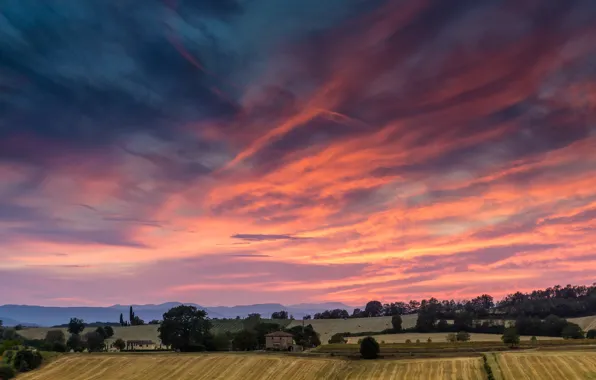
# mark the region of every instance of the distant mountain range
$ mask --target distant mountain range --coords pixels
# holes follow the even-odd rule
[[[0,318],[5,326],[13,326],[19,324],[30,326],[53,326],[67,323],[73,317],[80,318],[87,322],[118,322],[121,312],[127,321],[130,305],[115,305],[107,307],[52,307],[21,305],[1,305],[0,310]],[[209,318],[233,318],[237,316],[244,317],[252,313],[259,313],[264,318],[269,318],[273,312],[284,310],[297,319],[300,319],[307,314],[312,315],[316,313],[331,309],[344,309],[351,313],[354,307],[337,302],[315,304],[299,304],[286,306],[274,303],[249,305],[206,307],[195,304],[185,303],[207,311]],[[161,304],[133,305],[134,313],[146,322],[162,319],[163,314],[171,308],[183,304],[179,302],[169,302]]]

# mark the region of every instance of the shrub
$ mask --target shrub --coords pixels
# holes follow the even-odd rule
[[[412,343],[410,339],[408,339],[404,342],[407,344],[411,344]]]
[[[430,337],[427,339],[427,343],[432,343],[432,339]]]
[[[466,342],[470,340],[470,335],[468,332],[464,331],[461,331],[457,333],[456,338],[457,341]]]
[[[483,366],[487,376],[487,380],[495,380],[495,376],[494,375],[491,367],[486,356],[486,354],[482,354],[483,360]]]
[[[61,330],[51,330],[46,333],[45,341],[50,344],[50,346],[57,342],[64,343],[66,342],[65,333]]]
[[[380,342],[383,344],[385,344],[385,341],[383,340]]]
[[[15,372],[13,368],[7,365],[1,364],[0,365],[0,379],[6,380],[11,379],[15,377]]]
[[[596,329],[592,329],[587,332],[586,337],[589,339],[596,339]]]
[[[374,338],[369,336],[363,339],[360,345],[360,353],[363,359],[373,359],[377,358],[380,352],[380,348],[378,342]]]
[[[416,344],[419,344],[420,343],[420,339],[417,339],[416,342]]]
[[[536,336],[532,336],[530,340],[530,341],[532,345],[536,345],[537,344],[537,340]]]
[[[37,351],[28,350],[19,350],[16,354],[14,358],[14,367],[20,372],[26,372],[38,368],[41,364],[43,360],[41,354]]]
[[[61,342],[54,342],[51,347],[51,351],[57,352],[61,352],[63,353],[67,351],[67,347],[65,343]]]
[[[118,338],[113,344],[114,347],[120,350],[123,350],[126,346],[126,344],[124,340],[120,338]]]
[[[510,347],[516,347],[518,346],[520,341],[520,337],[517,332],[515,327],[511,327],[506,329],[501,339],[502,340],[504,344],[508,345]]]
[[[344,334],[340,333],[337,333],[333,335],[332,336],[328,341],[329,344],[340,343],[346,343],[346,339],[344,338]]]
[[[457,341],[457,337],[456,334],[452,333],[448,333],[450,334],[447,334],[446,339],[447,342],[452,342],[452,343]]]
[[[561,333],[561,336],[565,339],[583,339],[584,337],[584,333],[580,326],[574,323],[568,323],[563,329]]]

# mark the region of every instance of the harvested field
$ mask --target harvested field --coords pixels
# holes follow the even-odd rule
[[[449,333],[405,333],[403,334],[395,334],[373,335],[373,336],[379,343],[384,342],[388,344],[393,343],[405,343],[408,338],[411,342],[415,342],[419,339],[421,343],[426,343],[429,338],[435,343],[446,342],[446,337]],[[501,342],[501,334],[491,334],[471,333],[471,342]],[[364,337],[347,337],[348,344],[357,344],[359,340]],[[562,340],[562,338],[554,337],[537,337],[538,340]],[[532,338],[529,336],[522,336],[521,341],[528,341]]]
[[[420,379],[445,380],[450,379],[475,380],[485,379],[479,358],[463,358],[428,360],[401,360],[351,361],[336,359],[326,359],[260,354],[207,354],[197,355],[171,354],[103,355],[68,355],[39,370],[20,376],[18,380],[121,380],[143,380],[150,378],[184,380],[262,380],[305,380],[314,379],[347,380],[392,379],[399,380]]]
[[[391,321],[392,317],[377,317],[373,318],[365,318],[333,319],[318,319],[305,321],[305,324],[311,324],[316,332],[320,334],[320,339],[323,344],[328,342],[333,334],[348,332],[352,333],[367,332],[378,332],[392,328]],[[415,326],[417,315],[406,315],[402,317],[402,328],[410,328]],[[302,326],[302,321],[295,320],[290,323],[289,327]]]
[[[516,353],[512,352],[502,353],[498,355],[498,363],[503,376],[503,380],[515,380],[519,379],[532,380],[563,380],[596,379],[596,352],[592,351],[561,351],[543,352],[538,351],[534,352],[524,352]]]

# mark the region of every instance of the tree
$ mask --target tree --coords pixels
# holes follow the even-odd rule
[[[96,352],[104,350],[105,348],[104,336],[96,331],[92,331],[94,332],[89,332],[85,334],[84,338],[87,349],[91,352]]]
[[[20,372],[27,372],[35,369],[39,367],[42,363],[43,359],[39,351],[35,351],[27,349],[22,349],[17,352],[14,357],[13,362],[14,367]]]
[[[561,333],[561,336],[565,339],[583,339],[584,337],[584,333],[580,326],[574,323],[569,323],[563,329]]]
[[[364,338],[361,342],[360,347],[360,353],[363,359],[376,359],[380,352],[380,347],[378,343],[374,338],[369,336]]]
[[[256,326],[260,324],[261,322],[261,318],[260,314],[256,313],[253,313],[248,315],[248,317],[244,319],[243,324],[243,328],[246,330],[254,330]]]
[[[55,343],[60,343],[65,344],[66,342],[66,338],[64,332],[61,330],[51,330],[46,333],[45,341],[49,344],[52,345]]]
[[[593,329],[589,330],[586,334],[586,338],[591,339],[596,339],[596,329]]]
[[[301,326],[295,326],[287,330],[288,332],[292,334],[296,343],[306,348],[313,348],[321,345],[319,334],[316,332],[311,324],[303,327]]]
[[[457,341],[457,337],[455,333],[448,333],[446,337],[446,341],[449,342],[453,343]]]
[[[282,320],[288,319],[288,312],[283,310],[281,311],[272,313],[271,319],[284,319]]]
[[[312,319],[311,315],[305,315],[303,318],[303,320],[310,320]]]
[[[76,318],[71,318],[69,323],[68,324],[68,333],[77,335],[79,334],[84,330],[85,326],[84,322],[82,319]]]
[[[120,325],[122,326],[126,326],[126,323],[123,318],[123,314],[121,312],[120,314]]]
[[[114,335],[114,331],[112,327],[110,326],[105,326],[104,329],[105,333],[105,337],[106,339],[110,338]]]
[[[20,339],[18,334],[14,328],[5,328],[2,330],[0,330],[1,334],[0,336],[0,340],[16,340]]]
[[[510,328],[506,328],[504,333],[501,338],[504,344],[508,345],[510,347],[516,347],[519,345],[520,341],[520,337],[515,327],[508,327]]]
[[[440,332],[445,332],[449,330],[449,325],[446,319],[440,319],[437,324],[437,330]]]
[[[118,338],[113,344],[114,347],[120,350],[124,350],[124,349],[126,346],[126,344],[124,340],[120,338]]]
[[[95,332],[102,336],[104,340],[107,338],[107,334],[104,327],[102,326],[100,326],[96,328]]]
[[[402,330],[402,319],[400,315],[393,315],[391,320],[392,326],[394,331],[399,332]]]
[[[466,342],[470,340],[470,335],[468,332],[464,331],[461,331],[457,333],[457,341]]]
[[[160,324],[160,321],[158,320],[154,320],[156,319],[149,321],[148,324],[151,325],[156,325]]]
[[[229,351],[231,339],[230,338],[227,334],[223,333],[217,333],[213,338],[213,350],[216,351]]]
[[[132,306],[130,306],[129,311],[129,322],[131,326],[134,326],[135,324],[135,314]]]
[[[537,340],[536,336],[532,336],[530,340],[530,341],[532,345],[536,345],[538,341]]]
[[[82,351],[83,347],[82,341],[80,336],[77,334],[71,334],[71,335],[68,339],[66,344],[68,349],[77,352]]]
[[[382,316],[383,314],[383,306],[381,302],[379,301],[371,301],[366,304],[365,308],[364,313],[366,317],[375,317]]]
[[[241,351],[246,351],[255,350],[258,346],[258,342],[256,333],[252,331],[248,330],[241,330],[234,335],[233,342],[233,349]]]
[[[163,314],[163,319],[158,329],[159,337],[164,344],[181,351],[194,351],[194,346],[205,345],[205,339],[210,337],[210,330],[212,325],[204,310],[200,310],[193,306],[181,305],[171,309],[167,312]]]
[[[332,337],[328,340],[328,344],[345,343],[347,343],[343,333],[336,333],[331,336]]]

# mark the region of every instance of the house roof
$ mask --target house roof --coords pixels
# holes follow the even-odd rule
[[[267,337],[293,337],[293,335],[289,333],[281,331],[277,331],[264,335]]]

